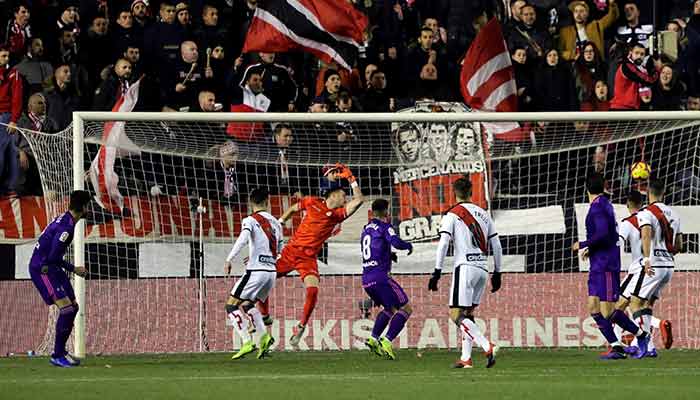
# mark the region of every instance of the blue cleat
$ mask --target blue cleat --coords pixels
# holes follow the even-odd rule
[[[655,349],[653,349],[646,352],[645,357],[653,358],[657,358],[658,356],[657,350]]]
[[[634,354],[631,356],[636,359],[640,359],[644,357],[646,355],[648,348],[649,339],[649,335],[645,333],[641,336],[637,337],[637,339],[638,351]]]
[[[50,363],[55,366],[57,367],[66,368],[70,368],[75,366],[67,359],[63,356],[61,357],[51,357],[50,359]]]
[[[624,348],[624,353],[628,355],[632,355],[637,353],[639,350],[640,349],[636,346],[628,346]]]
[[[626,359],[627,357],[623,348],[619,346],[616,346],[608,351],[608,352],[603,354],[598,357],[602,360],[613,360]]]

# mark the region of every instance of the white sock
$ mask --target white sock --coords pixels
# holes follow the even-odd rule
[[[241,310],[236,310],[228,314],[228,317],[232,324],[244,343],[246,343],[252,340],[249,330],[250,322],[248,316],[244,314]]]
[[[461,359],[462,361],[466,361],[470,359],[471,358],[472,348],[472,341],[471,339],[466,333],[462,332],[462,342]]]
[[[253,323],[255,330],[260,334],[266,333],[266,330],[261,312],[255,306],[248,311],[248,314]]]
[[[655,330],[652,326],[650,329],[649,335],[650,335],[648,343],[648,351],[655,350],[656,348],[654,343],[654,339],[653,334]]]
[[[484,352],[488,352],[490,348],[490,343],[488,339],[482,334],[479,328],[475,323],[470,320],[465,318],[461,323],[461,327],[462,331],[468,335],[472,340],[484,350]]]
[[[650,322],[650,326],[656,329],[659,329],[660,327],[661,320],[658,318],[652,315],[651,318]]]
[[[623,337],[624,330],[618,325],[617,324],[613,324],[613,328],[616,338],[620,339],[620,341]]]

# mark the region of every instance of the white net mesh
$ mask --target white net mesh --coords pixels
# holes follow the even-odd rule
[[[135,146],[121,151],[114,164],[124,209],[102,196],[103,209],[95,204],[87,229],[85,255],[90,274],[87,283],[86,325],[87,353],[182,352],[203,349],[219,351],[232,349],[232,328],[225,325],[223,304],[235,280],[223,277],[222,265],[247,213],[247,192],[262,185],[270,188],[273,215],[278,216],[301,195],[318,195],[321,170],[326,163],[343,162],[351,167],[368,199],[363,208],[343,224],[342,230],[328,241],[318,259],[321,276],[320,299],[300,349],[349,349],[362,347],[376,311],[362,290],[359,236],[373,198],[391,198],[392,220],[402,238],[416,244],[413,256],[400,255],[393,271],[415,309],[400,340],[400,347],[457,346],[456,330],[446,319],[449,279],[443,279],[437,295],[427,291],[428,274],[432,271],[440,216],[455,202],[450,183],[467,173],[475,184],[474,201],[492,212],[504,247],[504,289],[496,295],[487,296],[478,311],[479,322],[491,338],[507,346],[594,346],[604,342],[584,308],[587,266],[570,251],[572,243],[585,235],[582,224],[587,208],[584,187],[585,176],[594,169],[604,173],[620,219],[628,214],[622,205],[630,188],[644,189],[644,182],[631,179],[631,164],[642,161],[651,166],[652,174],[670,183],[668,203],[680,211],[687,247],[677,259],[677,273],[655,314],[677,320],[676,342],[681,346],[700,347],[700,320],[686,311],[700,306],[698,297],[686,295],[700,289],[697,258],[699,225],[697,215],[700,175],[697,121],[605,121],[520,123],[519,131],[493,135],[494,126],[470,122],[416,121],[398,112],[393,122],[371,122],[335,113],[335,121],[314,122],[312,113],[301,123],[272,124],[264,123],[165,122],[157,120],[125,123],[125,133]],[[51,135],[28,134],[39,165],[50,217],[66,209],[63,200],[72,189],[72,131]],[[298,275],[278,279],[270,300],[278,349],[289,349],[288,338],[303,309],[304,291]],[[93,159],[99,159],[105,123],[84,121],[86,187],[95,193],[101,184],[91,184],[87,172]],[[46,313],[26,295],[9,300],[17,305],[16,318],[34,309],[42,316],[25,328],[39,341],[46,330]],[[463,111],[462,106],[451,104],[422,104],[408,112]],[[197,205],[201,197],[208,211],[202,216],[204,255],[200,254]],[[302,218],[297,216],[285,226],[285,235],[289,237]],[[234,275],[243,275],[243,259],[234,261]],[[199,271],[203,266],[204,292],[200,303]]]

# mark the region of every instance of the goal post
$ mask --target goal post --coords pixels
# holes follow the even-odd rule
[[[239,344],[226,324],[222,305],[234,281],[223,276],[220,266],[238,234],[241,218],[248,214],[247,193],[258,185],[272,188],[271,207],[275,217],[298,200],[297,194],[318,195],[322,169],[327,163],[344,162],[354,171],[369,201],[339,228],[318,257],[321,278],[321,296],[300,349],[328,350],[360,348],[376,309],[367,301],[360,283],[359,232],[367,220],[370,201],[380,197],[390,199],[391,220],[402,239],[415,243],[414,255],[399,254],[399,263],[393,266],[397,281],[403,285],[415,309],[399,347],[456,347],[456,329],[447,322],[446,305],[449,279],[443,279],[437,296],[427,292],[427,278],[434,264],[435,242],[441,216],[454,201],[451,182],[467,173],[475,185],[474,200],[492,213],[504,246],[504,291],[486,297],[477,317],[489,337],[507,346],[596,346],[602,343],[581,306],[587,265],[570,253],[571,244],[582,237],[587,204],[582,177],[598,167],[609,179],[618,219],[626,216],[623,201],[629,189],[644,189],[644,182],[631,178],[630,165],[641,160],[651,166],[652,175],[674,183],[671,205],[679,208],[690,245],[681,256],[671,301],[661,302],[660,310],[690,327],[676,341],[685,347],[700,347],[698,322],[683,313],[680,306],[697,307],[699,299],[680,298],[682,292],[700,289],[698,253],[700,174],[700,112],[476,113],[457,103],[427,103],[396,113],[317,114],[289,113],[147,113],[75,112],[71,131],[30,137],[45,190],[47,215],[53,218],[71,189],[97,190],[88,178],[91,164],[104,144],[105,123],[123,122],[123,133],[129,140],[113,142],[122,207],[110,207],[103,201],[98,221],[77,224],[72,253],[75,264],[88,263],[89,279],[73,277],[79,308],[73,342],[75,354],[207,351],[225,351]],[[281,278],[271,293],[272,330],[278,350],[292,349],[286,341],[303,306],[303,292],[297,275]],[[288,127],[293,137],[291,144],[272,140],[278,126]],[[284,226],[287,240],[300,222],[297,217]],[[243,275],[243,256],[234,262],[234,277]],[[520,131],[517,140],[501,134],[508,128]],[[69,161],[54,154],[62,150],[71,155]],[[622,266],[630,257],[625,251]]]

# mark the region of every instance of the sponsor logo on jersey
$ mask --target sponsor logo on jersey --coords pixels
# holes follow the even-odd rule
[[[276,261],[274,257],[266,255],[261,255],[258,257],[258,261],[263,264],[268,264],[275,265]]]
[[[467,254],[466,256],[466,260],[469,261],[485,261],[487,260],[487,256],[483,254],[471,253],[473,254]]]
[[[660,249],[655,249],[654,251],[654,255],[655,257],[664,258],[673,258],[673,256],[671,253],[666,250]]]
[[[378,265],[377,261],[371,260],[373,261],[363,262],[362,267],[365,268],[373,267],[378,266]]]
[[[60,241],[65,243],[69,237],[71,235],[68,232],[64,232],[60,235],[59,240]]]

